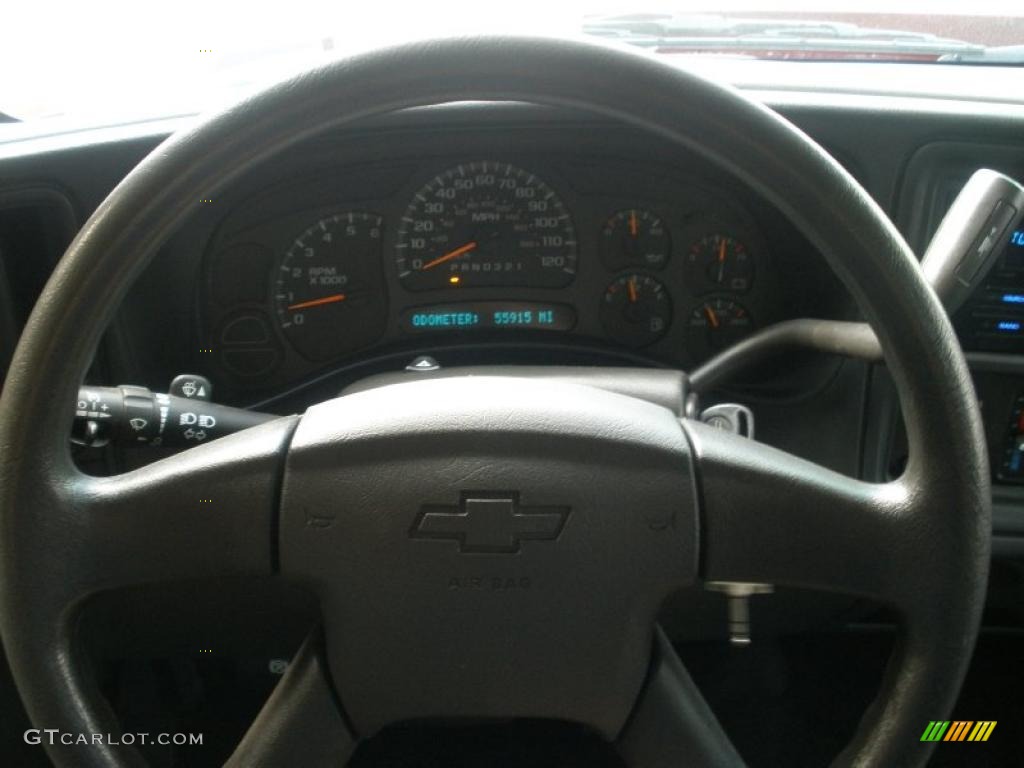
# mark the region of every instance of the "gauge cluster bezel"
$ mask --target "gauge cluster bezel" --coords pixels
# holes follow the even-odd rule
[[[685,255],[692,242],[719,231],[741,239],[755,259],[756,274],[750,290],[736,296],[759,326],[782,319],[795,310],[788,299],[794,291],[777,267],[775,220],[743,185],[712,171],[700,158],[681,158],[677,164],[667,164],[654,153],[635,153],[609,133],[600,141],[591,138],[573,143],[576,151],[566,152],[566,136],[542,127],[514,133],[474,130],[454,139],[450,133],[418,134],[413,141],[390,144],[403,147],[401,153],[381,153],[380,141],[373,142],[377,153],[359,151],[357,140],[340,152],[341,145],[325,142],[303,155],[304,164],[292,164],[291,172],[249,189],[220,221],[204,247],[202,289],[198,303],[200,338],[217,352],[225,316],[238,312],[262,313],[269,322],[277,360],[271,368],[245,376],[219,366],[232,391],[267,392],[319,375],[326,369],[351,364],[356,358],[463,343],[507,343],[602,346],[624,358],[688,369],[700,362],[689,348],[687,319],[707,296],[731,293],[695,280]],[[537,176],[559,197],[575,228],[578,257],[574,276],[566,287],[460,287],[410,291],[401,282],[395,262],[398,225],[410,202],[427,181],[458,165],[481,161],[507,163]],[[241,242],[257,242],[273,252],[275,263],[288,243],[318,218],[350,211],[381,216],[383,231],[381,246],[382,290],[388,301],[386,323],[373,342],[331,360],[307,360],[287,342],[274,321],[272,298],[224,307],[211,280],[220,254]],[[571,307],[575,319],[571,328],[456,329],[411,333],[402,324],[409,308],[456,304],[462,301],[555,304]],[[672,319],[666,332],[652,343],[638,347],[615,339],[601,320],[601,303],[608,286],[630,271],[645,274],[665,285],[671,301]],[[665,224],[672,249],[666,263],[613,269],[605,259],[604,227],[615,214],[633,209],[648,212]]]

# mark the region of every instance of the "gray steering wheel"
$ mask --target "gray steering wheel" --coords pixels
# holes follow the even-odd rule
[[[976,639],[989,561],[990,527],[988,469],[978,410],[964,359],[946,316],[896,229],[857,183],[813,141],[775,113],[732,90],[640,54],[589,42],[483,37],[414,43],[348,58],[278,85],[165,141],[126,177],[92,216],[63,257],[27,323],[6,381],[0,415],[0,629],[15,679],[34,725],[73,733],[118,732],[76,643],[76,618],[83,599],[101,590],[180,579],[272,574],[308,585],[321,599],[323,631],[307,641],[229,762],[238,766],[341,765],[358,742],[391,722],[427,717],[543,717],[582,722],[615,744],[632,767],[739,764],[739,757],[656,625],[657,610],[668,593],[703,580],[765,582],[858,594],[891,606],[899,620],[899,640],[879,694],[836,764],[922,765],[932,745],[918,741],[925,725],[951,709]],[[204,198],[285,148],[318,133],[396,109],[461,100],[522,101],[577,108],[621,121],[703,155],[761,193],[801,229],[852,293],[879,339],[900,394],[911,456],[903,477],[882,485],[854,480],[775,449],[684,421],[659,406],[591,388],[482,377],[400,384],[333,400],[118,476],[96,479],[75,469],[67,446],[75,394],[115,308],[160,245]],[[80,768],[140,765],[131,746],[48,746],[55,764]],[[446,527],[459,503],[472,504],[482,535],[460,535]],[[463,576],[484,588],[451,589],[451,580]],[[504,539],[486,521],[501,519]],[[214,498],[215,514],[197,499]]]

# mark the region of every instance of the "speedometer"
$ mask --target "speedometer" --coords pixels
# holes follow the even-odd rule
[[[396,246],[396,262],[402,285],[411,290],[482,286],[564,287],[572,280],[576,270],[577,246],[573,223],[561,200],[547,184],[533,174],[506,163],[477,161],[456,166],[434,177],[417,192],[401,220]]]

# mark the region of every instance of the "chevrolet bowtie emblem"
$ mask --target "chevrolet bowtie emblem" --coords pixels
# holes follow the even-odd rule
[[[442,539],[458,541],[461,553],[514,553],[519,551],[523,540],[552,540],[559,537],[570,510],[567,506],[520,506],[518,492],[462,492],[459,505],[426,505],[422,507],[410,531],[412,538]]]

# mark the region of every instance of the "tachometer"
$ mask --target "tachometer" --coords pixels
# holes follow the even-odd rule
[[[281,331],[299,353],[311,360],[323,360],[366,345],[379,335],[386,319],[386,303],[380,268],[381,218],[375,215],[362,212],[344,212],[320,219],[297,236],[276,266],[274,277],[274,303]]]
[[[577,245],[573,222],[557,194],[535,175],[506,163],[480,161],[459,165],[436,176],[416,193],[401,221],[396,244],[396,264],[402,284],[412,290],[484,286],[562,287],[570,283],[576,271]]]

